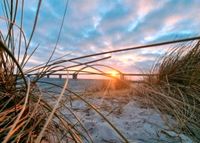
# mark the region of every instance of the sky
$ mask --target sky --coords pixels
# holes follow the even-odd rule
[[[53,58],[56,58],[66,54],[69,54],[66,59],[94,53],[146,44],[196,36],[200,35],[200,0],[118,0],[69,0],[66,16],[56,52]],[[39,44],[39,48],[30,60],[29,66],[37,65],[43,61],[47,60],[55,45],[60,28],[66,2],[66,0],[43,0],[35,33],[31,45],[32,49]],[[111,58],[100,63],[114,67],[125,73],[144,72],[149,70],[155,63],[157,59],[165,53],[167,48],[173,45],[156,48],[137,50],[114,54],[110,54]],[[24,21],[24,30],[27,37],[29,38],[34,16],[36,11],[38,0],[25,0]],[[91,60],[96,58],[90,58],[84,60]]]

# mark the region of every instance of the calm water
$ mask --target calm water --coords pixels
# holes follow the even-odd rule
[[[94,79],[76,79],[78,80],[73,79],[69,79],[68,88],[69,89],[76,92],[81,92],[100,89],[108,82],[108,80]],[[44,82],[48,82],[61,86],[63,86],[65,81],[64,79],[54,78],[44,78],[39,81]],[[48,89],[49,88],[50,90],[54,88],[56,88],[52,86],[52,85],[44,83],[40,83],[41,87],[44,88]]]

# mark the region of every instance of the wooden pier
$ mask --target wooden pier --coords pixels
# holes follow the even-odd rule
[[[43,74],[43,77],[51,78],[52,77],[59,77],[57,78],[62,79],[65,75],[65,77],[67,76],[71,76],[73,80],[74,79],[78,79],[78,75],[99,75],[109,77],[114,77],[109,73],[95,73],[91,72],[87,73],[89,72],[86,73],[82,72],[84,73],[80,72],[82,73],[68,73],[70,74],[63,73],[59,73],[47,74]],[[118,75],[117,73],[117,78],[119,78],[121,80],[125,80],[127,76],[128,77],[142,77],[147,76],[145,77],[151,76],[155,76],[158,74],[142,74],[126,73],[119,73]],[[27,76],[31,77],[35,77],[38,75],[36,74],[27,74]]]

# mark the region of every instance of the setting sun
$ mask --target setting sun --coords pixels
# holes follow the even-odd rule
[[[116,71],[110,71],[109,74],[113,77],[117,77],[118,76],[118,72]]]

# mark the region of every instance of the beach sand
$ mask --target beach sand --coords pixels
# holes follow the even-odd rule
[[[102,92],[90,92],[83,95],[84,99],[95,106],[99,111],[109,119],[130,142],[143,143],[148,143],[165,142],[170,143],[181,142],[188,143],[193,142],[189,138],[182,134],[179,135],[174,132],[168,130],[168,127],[166,126],[161,114],[152,109],[143,106],[139,100],[142,100],[139,96],[134,96],[132,91],[125,89],[127,90],[121,90]],[[76,97],[72,99],[72,109],[81,120],[84,125],[87,129],[92,137],[95,143],[103,143],[101,142],[110,143],[115,143],[122,142],[119,137],[115,132],[97,113],[81,100]]]

